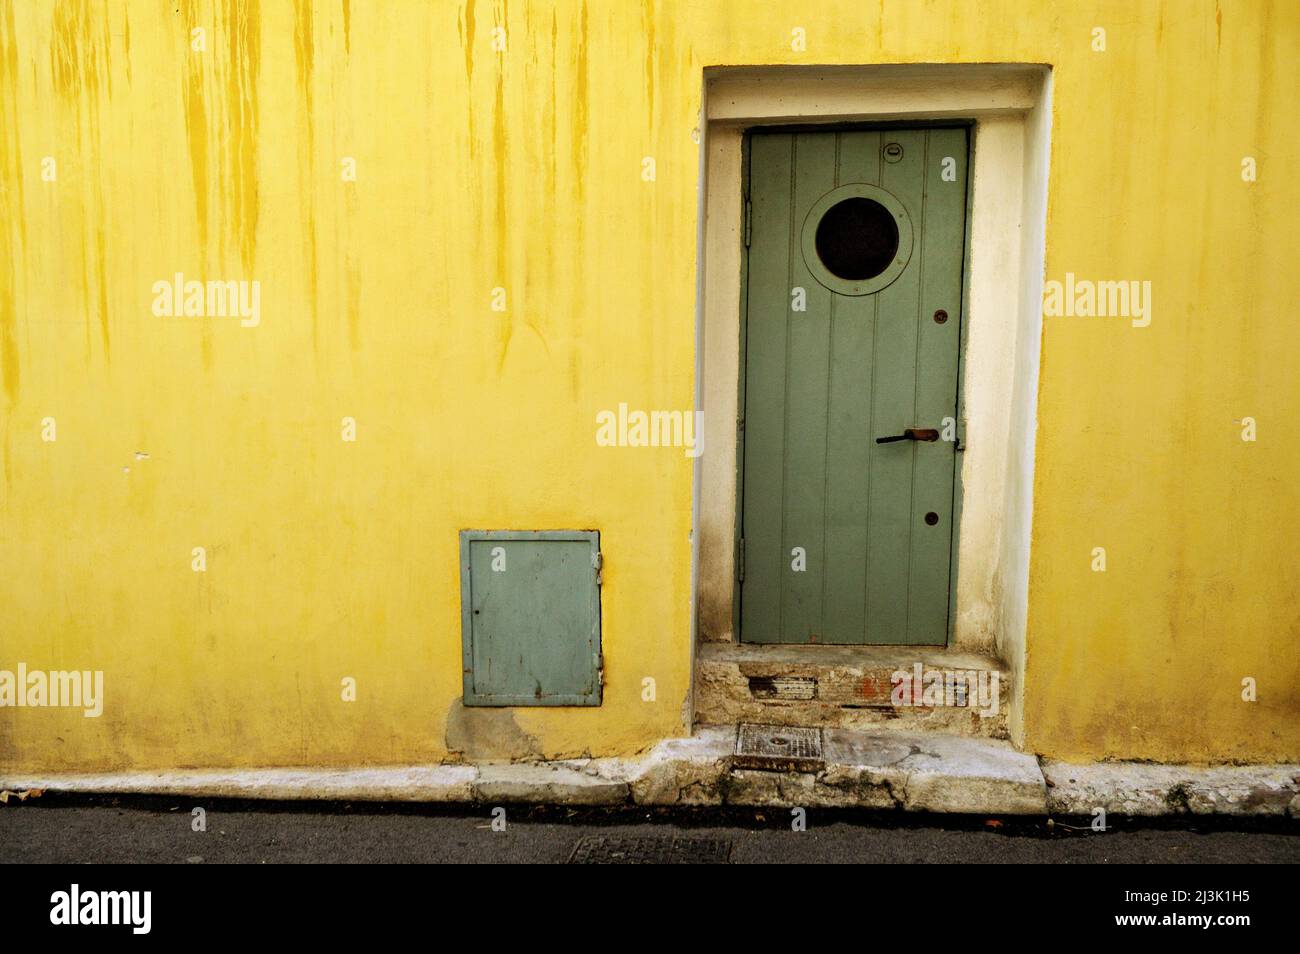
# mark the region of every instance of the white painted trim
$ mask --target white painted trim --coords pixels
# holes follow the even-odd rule
[[[1014,376],[1015,391],[1011,397],[1002,545],[999,564],[1002,569],[1000,609],[997,627],[998,651],[1011,670],[1013,691],[1009,720],[1010,737],[1019,745],[1024,739],[1023,714],[1029,574],[1039,376],[1042,335],[1042,291],[1045,278],[1046,232],[1051,138],[1053,77],[1049,71],[1042,79],[1035,107],[1025,116],[1024,177],[1021,207],[1021,278],[1015,351],[1018,363]]]
[[[478,779],[478,769],[471,765],[436,765],[401,767],[328,769],[288,768],[209,770],[178,770],[89,774],[67,773],[37,774],[0,778],[0,789],[19,793],[30,790],[90,794],[196,795],[217,797],[286,800],[319,799],[442,802],[464,802],[473,800],[472,784]]]
[[[747,126],[756,124],[954,118],[975,118],[1000,113],[1025,113],[1035,108],[1044,68],[1021,64],[906,64],[851,67],[793,67],[721,68],[706,70],[706,115],[710,124],[727,123]]]

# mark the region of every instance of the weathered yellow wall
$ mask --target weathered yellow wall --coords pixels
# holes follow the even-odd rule
[[[1044,336],[1024,720],[1029,748],[1056,755],[1168,759],[1300,757],[1300,575],[1296,563],[1299,358],[1289,342],[1300,284],[1291,224],[1300,194],[1288,166],[1298,15],[1292,2],[1047,3],[593,0],[466,2],[232,0],[167,4],[0,3],[0,204],[0,355],[4,503],[0,512],[0,667],[103,668],[107,700],[101,719],[50,708],[0,711],[0,765],[55,769],[154,766],[398,763],[442,758],[461,687],[457,532],[461,527],[600,528],[607,565],[603,594],[607,684],[603,708],[454,714],[451,735],[517,754],[625,753],[681,731],[689,681],[691,461],[678,450],[597,448],[595,412],[612,407],[690,408],[693,394],[698,107],[705,64],[1038,61],[1056,67],[1047,274],[1153,281],[1153,325],[1050,319]],[[180,271],[190,278],[260,280],[262,324],[153,317],[151,285]],[[1259,679],[1260,702],[1238,701],[1242,676]],[[1257,443],[1238,439],[1243,414],[1260,421]],[[1090,572],[1091,547],[1107,547],[1109,572]],[[1240,181],[1244,155],[1259,158],[1259,182]],[[358,702],[339,700],[344,675],[358,679]],[[341,158],[356,157],[358,182],[340,181]],[[208,572],[191,572],[194,546],[208,547]],[[343,416],[357,418],[358,441],[339,440]],[[1107,28],[1107,53],[1090,50],[1092,27]],[[657,702],[641,702],[642,677],[657,678]],[[790,51],[792,28],[806,29],[807,52]],[[506,288],[508,311],[490,310],[493,287]],[[57,419],[57,442],[40,440],[44,417]],[[642,157],[656,158],[656,182],[641,181]],[[207,30],[205,53],[189,49],[194,27]],[[493,26],[506,27],[506,53],[493,52]],[[57,181],[41,180],[44,156],[57,160]]]

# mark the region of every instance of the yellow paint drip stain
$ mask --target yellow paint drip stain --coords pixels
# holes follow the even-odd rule
[[[3,442],[4,448],[3,463],[3,467],[5,482],[7,487],[12,484],[12,469],[11,465],[12,455],[12,447],[10,435],[10,423],[13,418],[6,418],[4,425],[4,431]],[[6,494],[6,506],[8,503],[10,496]]]
[[[182,100],[185,116],[187,143],[190,155],[191,178],[195,199],[195,215],[201,253],[206,263],[209,244],[209,216],[208,113],[204,85],[204,57],[192,49],[191,39],[194,30],[200,26],[196,0],[184,0],[180,9],[184,24],[183,47],[186,63],[183,69],[182,88]],[[200,358],[205,371],[212,371],[213,351],[210,327],[205,323],[200,326]]]
[[[257,89],[261,60],[261,26],[258,0],[227,0],[226,30],[229,44],[229,57],[226,86],[226,118],[230,128],[228,165],[233,194],[230,201],[230,218],[245,276],[251,276],[256,250],[256,234],[259,215],[258,172],[258,108]]]
[[[643,29],[645,37],[645,57],[644,61],[645,83],[647,99],[647,121],[653,128],[654,118],[655,96],[655,62],[656,50],[655,27],[655,7],[654,0],[646,0],[643,12]]]
[[[11,256],[3,256],[0,266],[0,372],[3,376],[4,391],[11,407],[17,400],[20,382],[20,367],[17,340],[17,308],[15,292],[15,272]],[[8,202],[1,206],[10,220]]]
[[[344,295],[350,347],[353,352],[359,351],[361,346],[360,331],[360,303],[362,280],[360,263],[361,249],[358,237],[360,214],[360,204],[355,183],[346,183],[344,193],[346,240],[344,247]],[[335,245],[339,248],[339,240],[336,221]]]
[[[507,137],[504,100],[504,75],[498,75],[496,86],[493,137],[495,160],[495,216],[497,248],[496,263],[498,275],[504,279],[506,264],[507,223]]]
[[[258,0],[224,0],[211,23],[200,20],[196,3],[191,0],[183,8],[185,64],[181,91],[195,203],[196,228],[205,262],[222,255],[223,248],[212,249],[211,240],[219,235],[223,246],[234,250],[247,276],[253,269],[259,213],[258,172],[258,81],[261,64],[261,26]],[[204,51],[195,51],[190,43],[193,29],[204,28],[210,44]]]
[[[84,95],[93,96],[107,76],[107,51],[106,34],[97,35],[91,23],[90,15],[94,7],[76,0],[61,0],[55,6],[52,19],[51,65],[55,89],[59,94],[74,100]]]
[[[195,199],[195,211],[200,243],[205,249],[208,241],[208,122],[204,88],[203,61],[189,49],[188,39],[198,24],[195,3],[188,2],[184,4],[184,14],[187,63],[182,80],[182,97],[185,115],[187,142],[190,156],[191,176]]]
[[[557,128],[558,104],[557,86],[558,80],[558,18],[556,12],[552,9],[551,36],[550,90],[547,105],[549,141],[549,148],[546,152],[547,164],[547,179],[548,219],[553,220],[557,171],[557,150],[558,132]]]
[[[179,10],[183,24],[181,93],[200,254],[205,269],[225,269],[227,258],[237,258],[247,278],[253,273],[260,208],[258,170],[258,81],[261,68],[261,24],[259,0],[221,0],[210,8],[193,0],[183,0]],[[211,328],[205,324],[199,333],[203,366],[210,370],[212,358]],[[204,49],[195,50],[193,43],[195,29],[204,30]]]
[[[349,346],[354,353],[361,349],[360,317],[360,303],[362,286],[360,241],[358,237],[360,216],[360,203],[355,182],[346,182],[343,191],[343,214],[341,218],[346,230],[346,240],[340,245],[339,229],[340,219],[335,218],[335,248],[343,250],[342,269],[343,295]],[[350,54],[350,0],[342,0],[342,10],[345,53]]]
[[[14,283],[15,274],[12,260],[6,255],[0,265],[0,371],[3,375],[4,390],[10,406],[17,402],[20,383],[20,367],[17,343],[17,310]]]
[[[473,47],[475,35],[475,23],[474,0],[468,0],[463,10],[459,25],[461,42],[465,60],[467,96],[466,95],[469,156],[471,163],[474,161],[476,152],[476,136],[473,106],[473,80],[474,64]]]
[[[96,228],[95,257],[97,273],[96,278],[98,293],[98,307],[100,319],[101,341],[106,357],[109,351],[109,336],[108,317],[109,311],[106,266],[106,255],[104,229],[102,225]]]
[[[111,32],[105,9],[72,0],[60,0],[53,9],[51,25],[50,66],[53,86],[71,113],[69,120],[74,127],[78,152],[84,152],[80,160],[88,171],[84,184],[87,194],[83,203],[82,240],[82,300],[88,326],[97,317],[106,359],[109,351],[109,315],[104,244],[101,239],[102,225],[106,218],[103,185],[100,110],[102,97],[112,97],[109,51]],[[86,231],[94,233],[93,249],[87,249]],[[83,139],[83,128],[88,133],[89,145]]]
[[[587,308],[584,283],[583,256],[585,252],[585,232],[586,212],[585,207],[587,152],[589,63],[588,56],[588,5],[584,0],[580,5],[572,59],[573,73],[572,117],[570,123],[570,145],[574,173],[572,209],[574,232],[573,247],[579,251],[573,258],[574,270],[571,274],[571,307],[573,315],[584,315]],[[570,372],[571,387],[575,374],[571,357]],[[558,49],[556,55],[556,69],[561,61]]]
[[[587,52],[588,30],[588,8],[585,0],[580,8],[575,67],[574,121],[573,126],[576,200],[580,206],[584,198],[588,123],[588,76],[589,66]],[[582,209],[577,209],[579,231],[583,220]]]
[[[301,90],[304,110],[305,136],[300,145],[300,204],[302,208],[307,242],[307,292],[312,321],[313,347],[316,347],[318,330],[318,286],[317,267],[318,257],[314,199],[315,177],[315,154],[313,81],[314,73],[314,35],[313,10],[311,0],[294,0],[295,17],[294,44],[297,82]]]
[[[493,126],[493,154],[495,170],[494,214],[495,249],[495,273],[499,282],[509,291],[507,255],[508,231],[508,173],[507,164],[508,142],[505,107],[505,79],[506,59],[498,55],[494,99]],[[499,373],[503,369],[514,333],[514,322],[511,309],[501,314],[499,336],[500,344],[497,367]],[[503,2],[496,23],[499,28],[508,24],[508,10]],[[512,303],[517,307],[518,299]]]
[[[124,8],[123,15],[124,60],[128,85],[132,83],[131,49],[130,28],[129,11]]]
[[[20,377],[15,279],[15,265],[20,251],[26,244],[23,210],[24,200],[22,158],[19,135],[17,91],[18,87],[17,39],[14,28],[12,5],[6,5],[0,40],[0,120],[0,228],[4,229],[10,244],[10,253],[0,255],[0,371],[6,396],[10,405],[16,402],[19,393]],[[9,455],[5,454],[6,479],[8,479]]]
[[[354,352],[360,349],[360,333],[359,326],[360,310],[361,278],[358,259],[355,250],[350,250],[347,255],[346,262],[345,287],[346,304],[350,346]]]
[[[475,34],[475,5],[474,0],[467,0],[461,21],[462,29],[462,44],[465,60],[467,81],[471,86],[474,66],[473,57],[473,49]]]
[[[309,118],[312,114],[312,88],[311,79],[314,63],[313,9],[310,0],[294,0],[295,16],[294,45],[298,81],[302,89]]]
[[[507,224],[506,201],[506,156],[507,142],[504,111],[504,75],[502,70],[497,76],[494,116],[494,146],[496,175],[495,208],[496,272],[499,281],[505,282],[507,265],[506,258]],[[503,367],[513,333],[513,324],[508,308],[501,318],[501,343],[498,361],[498,372]]]

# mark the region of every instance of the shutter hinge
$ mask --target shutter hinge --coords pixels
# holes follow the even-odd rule
[[[603,652],[597,655],[597,675],[598,685],[603,687],[605,684],[605,667]]]
[[[746,198],[744,207],[743,236],[744,245],[746,248],[750,247],[752,231],[752,202]]]
[[[598,551],[592,556],[593,567],[595,571],[595,581],[597,585],[601,585],[602,581],[603,559],[603,553]]]
[[[737,580],[743,582],[745,571],[745,542],[742,537],[739,541],[737,549]]]

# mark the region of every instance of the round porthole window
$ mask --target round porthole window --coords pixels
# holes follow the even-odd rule
[[[906,267],[912,249],[912,230],[910,220],[900,201],[887,191],[865,183],[853,183],[833,190],[820,198],[810,210],[803,226],[802,247],[805,263],[817,281],[832,291],[845,295],[860,296],[880,291],[894,281]]]
[[[850,281],[859,281],[876,277],[883,272],[896,257],[899,241],[899,232],[893,214],[875,199],[852,195],[840,201],[828,209],[817,224],[815,234],[815,248],[820,261],[833,276]]]

